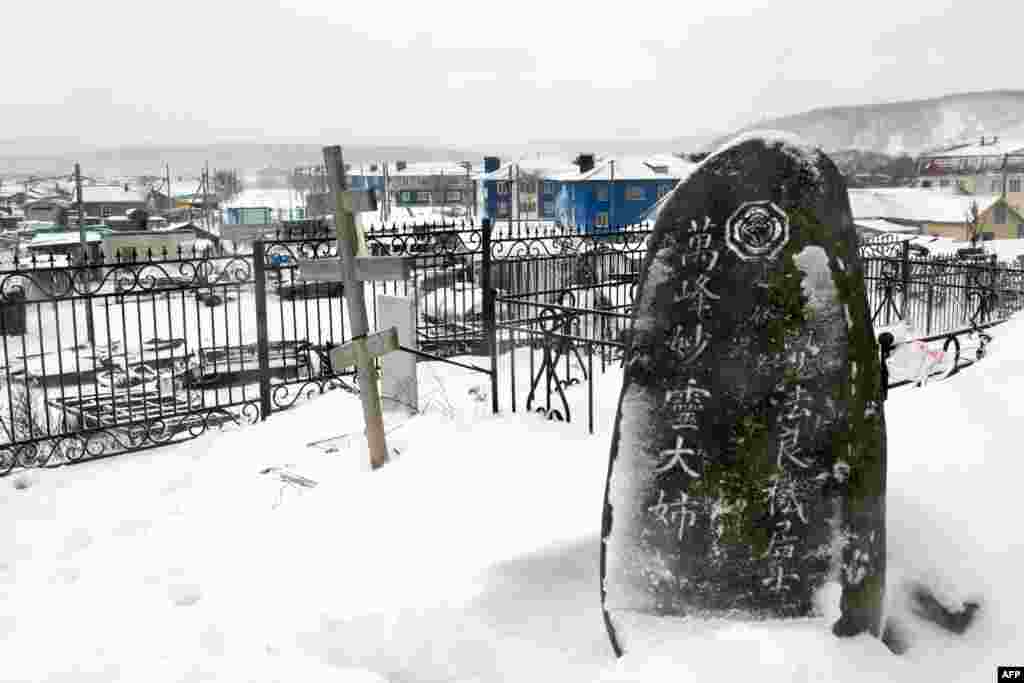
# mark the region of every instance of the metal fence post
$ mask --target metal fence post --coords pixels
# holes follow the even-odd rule
[[[910,244],[909,240],[902,241],[902,254],[901,258],[902,262],[901,274],[902,286],[901,319],[907,321],[908,306],[910,295],[909,289],[910,285],[910,265],[909,258]]]
[[[933,320],[934,304],[934,287],[933,278],[929,278],[927,294],[927,313],[925,333],[927,335],[931,334]]]
[[[492,226],[490,218],[484,218],[482,222],[482,281],[483,297],[482,295],[484,333],[490,358],[490,370],[492,411],[495,415],[499,412],[498,391],[498,377],[497,362],[498,350],[495,295],[492,285],[492,250],[491,246],[492,232]]]
[[[271,411],[271,394],[269,356],[269,347],[267,313],[267,286],[264,243],[262,239],[253,241],[253,255],[255,282],[255,299],[257,330],[257,347],[259,370],[259,387],[261,420],[266,420]]]

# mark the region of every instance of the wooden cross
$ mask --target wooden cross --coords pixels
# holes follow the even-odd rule
[[[375,367],[375,359],[399,348],[397,330],[393,328],[369,335],[368,320],[363,281],[404,278],[409,274],[410,262],[399,257],[367,257],[364,237],[356,224],[354,210],[355,202],[351,192],[347,191],[341,146],[331,146],[323,149],[331,190],[335,197],[335,216],[340,262],[326,259],[318,263],[314,261],[300,261],[300,276],[309,279],[341,280],[344,284],[344,296],[347,302],[352,340],[331,351],[332,368],[336,369],[354,364],[357,368],[371,464],[375,470],[388,462],[379,383]]]

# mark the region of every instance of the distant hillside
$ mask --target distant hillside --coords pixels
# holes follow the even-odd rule
[[[117,148],[91,149],[71,144],[60,148],[68,151],[55,151],[52,143],[44,153],[26,153],[25,144],[14,145],[14,141],[0,141],[0,175],[32,173],[39,174],[57,174],[70,173],[75,162],[81,163],[83,175],[112,176],[163,175],[164,164],[170,165],[172,176],[197,176],[207,162],[212,170],[216,168],[253,171],[266,167],[290,169],[300,165],[322,163],[322,146],[317,144],[253,143],[222,143],[203,146],[129,146]],[[345,161],[357,164],[386,160],[424,161],[437,160],[457,161],[478,159],[478,153],[435,147],[353,145],[344,145]]]
[[[792,132],[830,152],[842,150],[857,150],[884,153],[888,155],[916,154],[954,142],[972,140],[984,135],[1007,134],[1017,129],[1024,134],[1024,90],[1000,90],[950,95],[938,98],[881,104],[822,108],[795,115],[765,120],[746,127],[737,132],[754,129],[777,129]],[[731,135],[713,141],[712,148],[728,140]]]
[[[500,156],[517,157],[524,155],[560,156],[570,160],[582,153],[590,153],[616,155],[633,155],[666,154],[696,151],[713,139],[714,135],[691,135],[669,139],[645,139],[630,137],[614,137],[598,139],[558,140],[532,140],[521,146],[495,146],[491,154]]]

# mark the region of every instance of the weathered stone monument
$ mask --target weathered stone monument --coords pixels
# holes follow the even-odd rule
[[[878,350],[866,301],[862,268],[845,183],[832,162],[821,152],[781,133],[743,135],[707,159],[676,189],[657,220],[641,275],[611,451],[603,517],[601,577],[606,624],[617,654],[622,654],[672,620],[719,619],[753,621],[815,616],[815,593],[830,581],[842,585],[841,618],[832,626],[836,635],[881,634],[884,584],[886,446]]]

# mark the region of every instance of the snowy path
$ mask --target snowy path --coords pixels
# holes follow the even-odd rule
[[[357,399],[335,391],[255,427],[211,436],[171,449],[50,471],[35,471],[0,480],[0,681],[335,681],[398,682],[736,680],[755,673],[760,681],[988,680],[998,664],[1013,664],[1024,644],[1024,594],[1016,574],[1024,555],[1014,502],[1020,472],[1017,433],[1024,409],[1015,398],[1024,388],[1024,326],[1016,320],[1002,327],[985,361],[939,385],[894,391],[886,405],[890,431],[890,554],[892,595],[912,579],[931,585],[948,603],[977,598],[984,604],[974,628],[962,637],[944,633],[894,607],[912,647],[898,658],[869,637],[840,642],[828,634],[829,619],[695,634],[644,657],[614,662],[601,622],[597,581],[598,536],[608,437],[620,380],[611,369],[599,384],[598,435],[587,436],[585,422],[566,426],[528,414],[489,416],[489,402],[474,401],[467,389],[486,384],[486,377],[431,363],[420,364],[425,413],[412,419],[389,418],[389,444],[402,455],[382,471],[368,473]],[[260,470],[277,465],[319,483],[312,489],[289,485]],[[334,441],[336,451],[304,445],[348,432],[354,436]]]

